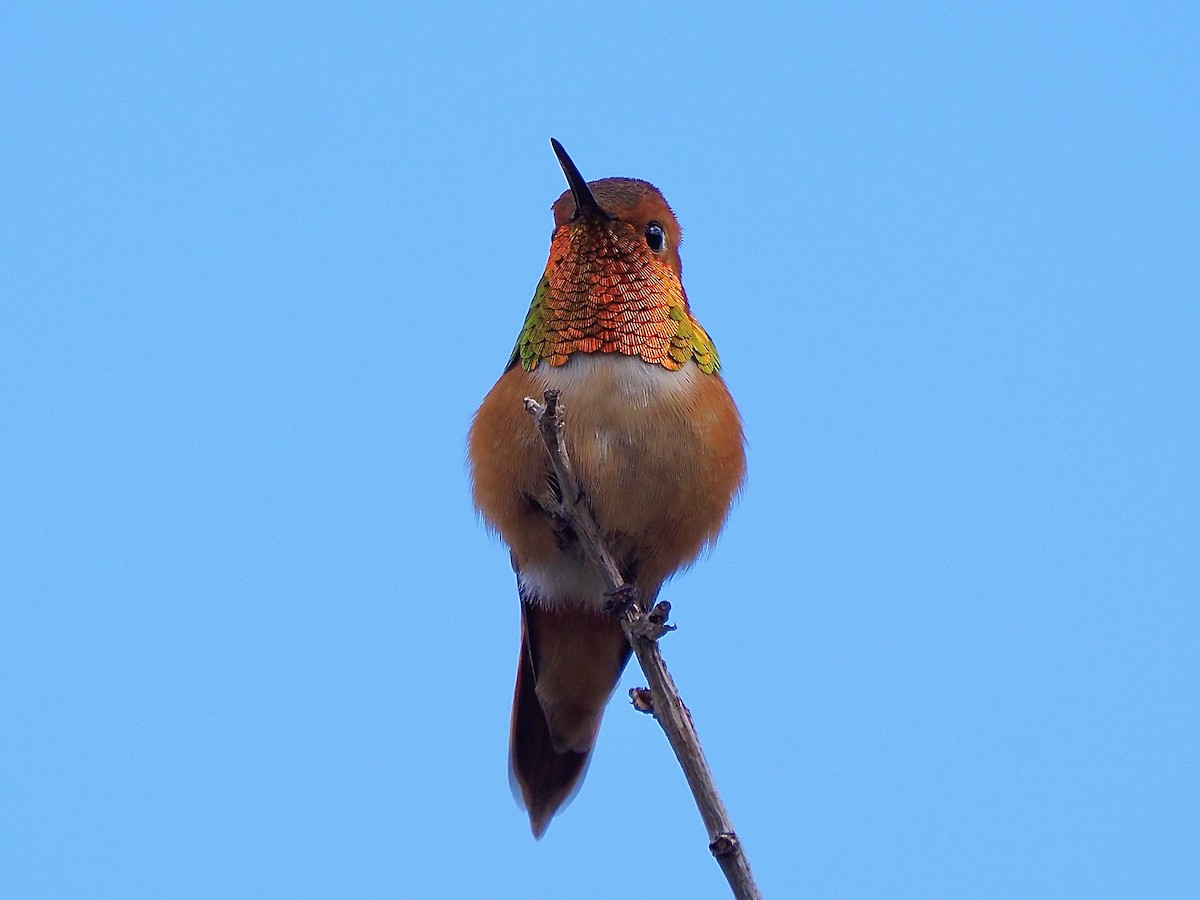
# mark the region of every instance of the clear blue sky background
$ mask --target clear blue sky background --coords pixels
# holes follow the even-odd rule
[[[42,4],[0,13],[0,460],[0,676],[0,893],[7,897],[415,897],[570,898],[726,896],[683,781],[654,722],[615,700],[583,792],[537,844],[506,785],[507,724],[517,645],[517,603],[506,555],[473,518],[464,468],[464,437],[473,409],[502,369],[546,258],[551,203],[565,186],[546,139],[561,138],[587,176],[635,175],[659,184],[685,224],[685,280],[696,313],[717,341],[749,435],[750,482],[715,553],[667,589],[681,628],[664,645],[767,896],[782,897],[1198,896],[1200,843],[1200,15],[1195,4],[869,4],[513,6],[370,4]]]

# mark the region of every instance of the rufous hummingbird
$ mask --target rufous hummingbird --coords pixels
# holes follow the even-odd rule
[[[468,444],[474,501],[484,520],[510,548],[521,605],[521,638],[510,732],[510,777],[537,838],[579,785],[595,742],[603,712],[631,652],[621,627],[606,607],[605,585],[571,532],[546,511],[556,487],[549,455],[522,401],[551,389],[561,390],[568,451],[592,512],[623,575],[649,606],[669,576],[690,564],[718,536],[745,475],[744,440],[740,416],[721,376],[714,344],[692,314],[681,280],[680,225],[659,190],[645,181],[618,177],[587,183],[561,145],[551,141],[569,187],[553,205],[554,227],[548,260],[506,370],[482,402],[470,430]]]

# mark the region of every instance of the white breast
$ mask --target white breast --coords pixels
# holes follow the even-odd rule
[[[560,367],[540,365],[532,373],[538,390],[559,389],[567,416],[567,438],[578,474],[591,489],[591,498],[605,527],[606,509],[613,498],[663,498],[669,491],[676,464],[664,456],[664,448],[678,449],[677,442],[688,438],[679,424],[679,408],[690,407],[687,398],[705,375],[692,361],[675,372],[623,354],[576,354]],[[520,574],[529,592],[550,604],[569,597],[599,606],[605,602],[603,582],[590,563],[577,553],[569,553],[548,567],[528,566]],[[608,524],[615,517],[607,510]]]
[[[647,363],[639,358],[615,353],[574,353],[562,366],[539,365],[532,374],[543,390],[556,389],[563,392],[565,405],[569,395],[588,395],[589,399],[601,393],[633,410],[645,409],[653,398],[661,402],[675,399],[677,395],[690,393],[695,379],[704,375],[693,361],[689,361],[680,370],[671,371],[660,365]]]

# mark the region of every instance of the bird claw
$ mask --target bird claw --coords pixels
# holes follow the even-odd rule
[[[616,590],[605,595],[609,598],[604,605],[604,610],[619,619],[624,617],[632,607],[638,604],[640,600],[640,593],[635,585],[627,583]]]
[[[659,601],[640,621],[635,624],[634,629],[641,637],[651,641],[656,641],[664,634],[676,630],[677,626],[667,624],[672,605],[666,601]]]

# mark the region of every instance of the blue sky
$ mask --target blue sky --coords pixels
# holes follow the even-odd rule
[[[553,201],[565,186],[547,141],[559,137],[587,177],[636,176],[658,184],[684,224],[684,279],[696,314],[715,339],[748,431],[750,480],[715,553],[667,587],[680,628],[663,645],[768,897],[1196,896],[1200,839],[1200,353],[1200,15],[1193,4],[625,5],[524,4],[503,12],[452,4],[436,14],[407,5],[45,4],[0,13],[0,405],[4,422],[0,574],[0,893],[15,897],[547,897],[725,897],[684,783],[656,726],[620,701],[638,675],[627,671],[581,794],[535,843],[506,785],[507,722],[517,647],[517,600],[505,552],[473,518],[464,471],[464,437],[473,409],[502,369],[545,261]]]

